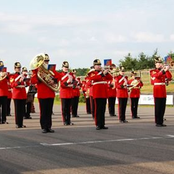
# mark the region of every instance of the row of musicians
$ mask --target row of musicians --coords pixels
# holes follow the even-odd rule
[[[37,96],[39,100],[40,108],[40,113],[41,117],[40,123],[44,133],[50,132],[52,131],[51,127],[52,123],[51,117],[53,109],[53,103],[55,95],[55,92],[37,78],[37,69],[33,71],[31,77],[28,77],[27,70],[26,68],[22,68],[22,73],[21,70],[21,65],[18,61],[14,65],[15,74],[3,73],[4,63],[0,60],[0,70],[1,74],[0,83],[0,105],[2,106],[1,123],[2,124],[8,123],[6,121],[6,116],[9,115],[10,111],[7,112],[7,105],[8,99],[11,100],[11,97],[14,101],[15,115],[15,119],[16,127],[18,128],[27,127],[23,123],[23,118],[25,114],[25,105],[29,94],[35,94],[29,87],[28,95],[25,88],[28,86],[35,86],[37,89]],[[62,117],[64,125],[68,125],[72,124],[70,120],[70,110],[73,117],[78,117],[77,112],[81,86],[80,79],[75,77],[75,72],[68,73],[69,67],[68,61],[64,61],[62,65],[62,69],[63,69],[61,73],[54,71],[54,79],[56,83],[60,81],[60,94],[62,105]],[[47,63],[49,62],[49,57],[47,56],[44,62]],[[5,78],[2,77],[5,75]]]
[[[116,116],[115,111],[115,102],[117,97],[119,101],[118,109],[118,113],[119,119],[122,122],[126,122],[125,118],[125,114],[128,96],[131,100],[131,111],[132,117],[133,119],[140,118],[137,114],[138,107],[138,103],[140,96],[140,90],[143,86],[143,82],[141,81],[140,77],[137,77],[137,73],[133,71],[131,73],[131,79],[128,79],[128,76],[125,76],[125,72],[124,67],[120,67],[119,73],[117,76],[115,73],[111,73],[112,77],[112,79],[110,76],[110,80],[105,80],[104,77],[102,81],[95,82],[97,81],[90,80],[93,75],[94,77],[94,74],[100,75],[102,71],[100,69],[96,70],[92,67],[87,76],[86,76],[84,81],[82,81],[82,90],[86,99],[86,111],[88,114],[92,114],[92,115],[94,119],[94,113],[95,109],[94,98],[104,97],[105,93],[102,93],[101,85],[100,84],[104,83],[108,83],[104,86],[108,86],[107,87],[108,109],[110,116]],[[98,85],[98,89],[93,89],[94,86],[96,88],[97,83]],[[100,66],[100,62],[98,62],[99,67]],[[112,72],[113,71],[109,71],[108,73]]]
[[[15,73],[9,77],[8,76],[2,80],[0,80],[0,86],[1,94],[0,92],[1,103],[4,103],[2,98],[7,98],[7,94],[2,90],[4,89],[8,91],[7,82],[9,81],[13,91],[12,96],[15,106],[15,115],[16,127],[19,128],[25,127],[23,124],[24,109],[27,97],[25,87],[29,85],[29,82],[26,77],[21,75],[21,64],[17,61],[14,66]],[[93,81],[93,94],[95,110],[94,112],[95,124],[100,128],[105,128],[104,125],[103,115],[102,119],[98,118],[101,115],[105,113],[106,99],[108,97],[108,93],[106,89],[107,87],[107,81],[114,79],[108,70],[101,71],[101,64],[100,60],[96,59],[93,63],[95,70],[90,72],[88,75],[89,77],[89,81]],[[68,72],[69,68],[69,65],[67,61],[64,61],[62,65],[62,72],[60,73],[53,71],[54,75],[54,78],[51,83],[55,83],[60,82],[60,93],[62,112],[62,117],[64,125],[71,125],[70,116],[70,110],[72,98],[74,98],[73,93],[73,88],[81,88],[76,84],[74,84],[75,80],[75,76],[71,73]],[[33,73],[31,79],[31,83],[37,85],[37,92],[38,92],[37,96],[39,100],[40,108],[40,123],[44,133],[51,132],[55,132],[51,128],[52,124],[52,120],[51,118],[53,106],[54,96],[55,98],[55,92],[41,81],[38,78],[37,73],[38,69],[32,71]],[[124,76],[124,70],[123,67],[120,71],[120,75],[115,78],[115,83],[117,91],[117,95],[119,102],[119,118],[121,122],[126,122],[125,117],[125,109],[127,104],[128,90],[127,91],[128,84],[128,80],[126,76]],[[49,60],[49,56],[45,53],[44,63],[48,64]],[[4,111],[3,109],[2,119],[2,123],[6,123],[6,115],[4,115]],[[1,67],[3,67],[3,63],[1,60]],[[142,86],[142,82],[138,84]],[[110,87],[113,88],[111,83]],[[96,123],[99,121],[101,123]],[[136,117],[136,115],[133,116]]]

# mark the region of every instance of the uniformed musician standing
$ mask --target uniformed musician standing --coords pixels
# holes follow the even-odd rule
[[[52,70],[52,76],[48,81],[44,81],[44,77],[42,77],[40,78],[43,78],[43,82],[38,76],[38,71],[40,71],[38,67],[37,69],[33,70],[33,73],[31,79],[31,83],[33,84],[37,84],[37,97],[39,101],[40,109],[40,123],[42,131],[42,133],[54,133],[54,130],[50,127],[52,127],[52,116],[53,106],[55,94],[54,90],[49,87],[54,86],[54,84],[57,84],[60,79],[59,73],[54,70]],[[42,65],[48,70],[48,64],[50,60],[48,54],[43,53],[36,56],[36,57],[39,61],[40,56],[43,60],[44,57],[44,61]],[[44,76],[44,74],[42,75]]]
[[[107,80],[111,80],[112,78],[111,74],[108,73],[109,70],[107,69],[102,71],[101,67],[101,63],[99,59],[95,59],[93,62],[94,67],[95,71],[91,72],[90,75],[90,80],[93,81],[93,95],[95,108],[94,115],[95,120],[96,130],[104,129],[108,129],[108,127],[105,127],[105,112],[106,108],[107,92]]]
[[[131,109],[132,117],[133,119],[137,119],[141,118],[137,115],[138,106],[138,102],[140,97],[140,90],[143,85],[143,83],[140,78],[141,77],[137,77],[137,73],[134,71],[132,71],[131,74],[132,79],[129,80],[128,83],[130,86],[130,96],[129,94],[131,101]]]
[[[116,94],[116,87],[115,83],[116,73],[116,66],[115,64],[111,64],[110,67],[110,71],[113,77],[113,79],[109,81],[108,82],[108,105],[109,115],[112,116],[116,116],[115,112],[115,108]]]
[[[7,72],[3,72],[4,65],[3,61],[0,61],[0,101],[1,111],[2,111],[1,113],[0,124],[4,124],[8,122],[6,122],[7,110],[7,104],[8,88],[8,84],[7,86],[8,80],[8,76]]]
[[[164,127],[167,125],[163,124],[163,123],[165,111],[166,103],[166,88],[165,84],[166,80],[169,81],[171,80],[172,76],[170,72],[169,71],[169,66],[165,66],[161,63],[164,62],[161,60],[163,59],[158,56],[156,56],[155,59],[155,66],[156,68],[150,71],[150,75],[152,80],[153,88],[153,93],[155,105],[155,122],[157,127]]]
[[[73,97],[73,88],[75,88],[75,78],[71,72],[69,72],[69,63],[66,61],[65,60],[62,64],[62,72],[60,72],[61,79],[60,80],[60,93],[61,103],[62,117],[64,125],[73,125],[73,123],[71,123],[71,116],[70,111],[71,105],[71,101]]]
[[[73,97],[71,103],[72,117],[79,117],[78,112],[78,107],[80,94],[80,90],[82,85],[79,77],[76,77],[76,70],[74,70],[72,71],[74,78],[75,76],[75,86],[73,88]]]
[[[27,82],[26,77],[25,75],[21,73],[21,64],[18,62],[17,61],[14,65],[15,74],[14,72],[14,74],[10,76],[10,80],[11,86],[13,90],[12,94],[12,98],[14,101],[15,114],[15,118],[16,128],[23,128],[27,126],[23,125],[23,118],[25,114],[25,105],[27,96],[26,94],[26,90],[25,88],[28,84],[28,80]]]
[[[128,97],[128,91],[127,87],[128,81],[128,77],[124,75],[124,73],[125,71],[123,66],[121,66],[119,70],[119,74],[116,78],[116,85],[117,91],[116,95],[118,99],[118,114],[120,123],[127,123],[128,121],[126,119],[126,115],[125,117],[127,103]]]
[[[7,82],[8,87],[8,91],[7,102],[7,116],[11,116],[11,103],[12,93],[12,89],[10,83],[9,79],[10,80],[9,78]],[[9,77],[10,79],[10,74]]]

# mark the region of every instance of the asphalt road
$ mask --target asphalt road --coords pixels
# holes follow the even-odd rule
[[[27,128],[17,129],[15,127],[13,110],[11,117],[8,117],[9,124],[4,125],[0,125],[0,173],[5,174],[30,174],[34,173],[39,174],[43,173],[46,174],[98,174],[167,174],[174,174],[174,107],[167,107],[165,116],[167,127],[156,127],[154,123],[154,114],[153,107],[139,107],[139,112],[140,120],[132,120],[130,116],[130,107],[127,107],[127,119],[130,123],[122,124],[118,122],[118,117],[108,117],[108,111],[106,111],[106,125],[110,128],[107,130],[95,130],[94,122],[91,116],[85,113],[85,106],[79,106],[79,118],[72,118],[74,125],[72,126],[63,126],[60,111],[60,106],[54,106],[53,125],[54,133],[43,134],[41,131],[39,121],[39,112],[37,104],[35,104],[37,113],[32,114],[33,119],[23,121]]]

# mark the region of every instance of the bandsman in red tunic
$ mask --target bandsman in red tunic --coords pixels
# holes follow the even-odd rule
[[[132,71],[131,74],[131,79],[128,81],[130,94],[129,95],[129,96],[131,100],[131,109],[132,117],[133,119],[137,119],[141,118],[137,115],[138,107],[138,103],[140,96],[140,89],[142,88],[143,84],[143,83],[140,78],[141,77],[137,77],[137,73],[134,71]]]
[[[76,70],[73,70],[72,72],[74,77],[75,77],[74,85],[75,83],[73,90],[73,97],[71,103],[72,117],[79,117],[78,112],[78,106],[80,94],[80,90],[82,85],[80,78],[81,77],[76,77]]]
[[[164,127],[167,125],[163,124],[163,123],[165,111],[166,103],[166,83],[164,82],[168,81],[167,82],[171,81],[172,77],[172,76],[169,70],[169,66],[166,66],[162,64],[163,62],[161,57],[157,56],[155,58],[155,66],[156,68],[150,71],[150,74],[153,86],[153,93],[155,105],[155,122],[157,127]]]
[[[104,70],[101,69],[101,63],[99,59],[95,59],[93,62],[94,68],[96,70],[91,73],[90,74],[90,80],[93,81],[93,95],[95,108],[94,115],[95,120],[96,130],[104,129],[108,129],[109,128],[105,126],[105,119],[106,101],[108,96],[107,93],[107,81],[112,79],[111,73],[110,75],[108,72],[109,71],[108,69]]]
[[[115,81],[116,75],[116,66],[115,64],[111,64],[110,67],[110,71],[113,77],[111,81],[110,79],[108,82],[108,105],[109,115],[112,116],[116,116],[115,112],[115,108],[116,94],[116,87],[115,83],[116,79]]]
[[[11,103],[12,93],[12,89],[10,83],[9,79],[10,81],[10,73],[7,74],[9,74],[9,78],[7,82],[8,87],[8,91],[7,102],[7,116],[11,116]]]
[[[58,72],[54,70],[49,71],[48,68],[48,64],[50,60],[49,55],[44,53],[36,56],[35,57],[33,60],[37,58],[39,63],[39,59],[44,60],[44,61],[41,66],[42,66],[48,71],[44,73],[45,72],[41,71],[41,67],[36,68],[38,69],[33,70],[33,73],[31,79],[31,83],[37,85],[37,97],[39,101],[40,111],[40,123],[42,131],[42,133],[54,133],[54,131],[52,128],[52,117],[54,100],[55,96],[55,93],[54,88],[56,91],[56,86],[57,86],[59,79],[60,81],[60,76]],[[51,72],[50,73],[50,74],[47,73]]]
[[[116,78],[116,88],[117,90],[116,95],[118,99],[118,115],[120,123],[127,123],[128,121],[126,119],[126,114],[125,116],[127,103],[128,97],[128,87],[127,89],[128,81],[128,77],[124,75],[124,73],[125,71],[123,66],[121,66],[119,71],[119,75]]]
[[[86,82],[87,86],[87,90],[88,88],[87,93],[89,95],[90,101],[90,105],[92,117],[94,120],[95,115],[94,117],[95,113],[94,114],[95,110],[95,107],[93,95],[93,80],[90,80],[90,74],[94,72],[95,72],[94,66],[91,66],[90,69],[89,73],[88,71],[87,82],[86,80],[87,84]]]
[[[89,76],[86,76],[85,78],[85,82],[84,86],[86,87],[84,87],[85,93],[86,107],[86,110],[87,114],[91,114],[92,113],[91,109],[90,98],[90,87],[89,80]]]
[[[76,85],[75,81],[75,77],[74,77],[72,72],[69,72],[69,63],[66,61],[65,60],[62,64],[62,72],[60,72],[60,93],[61,103],[62,117],[64,125],[73,125],[73,123],[71,121],[71,116],[70,111],[71,105],[71,101],[74,96],[73,95],[73,87],[74,89]]]
[[[3,61],[0,61],[0,101],[1,111],[0,116],[1,114],[0,123],[0,124],[4,124],[9,122],[6,122],[7,110],[7,104],[8,88],[8,84],[7,86],[8,80],[8,73],[3,71],[4,67],[4,65]]]
[[[26,91],[25,87],[28,86],[28,82],[24,73],[21,73],[21,64],[18,62],[17,61],[14,65],[15,74],[14,72],[14,74],[10,76],[10,83],[13,91],[12,94],[12,98],[14,101],[15,114],[15,118],[16,128],[23,128],[27,126],[23,125],[23,118],[25,114],[25,106],[27,95],[26,96]]]

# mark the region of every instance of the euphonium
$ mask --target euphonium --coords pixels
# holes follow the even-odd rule
[[[140,79],[134,79],[131,83],[128,88],[130,92],[131,89],[132,91],[132,89],[137,87],[140,82]]]
[[[36,56],[31,60],[30,65],[30,69],[33,70],[38,69],[37,75],[40,81],[41,81],[45,84],[51,89],[56,92],[58,92],[59,88],[59,85],[56,83],[52,84],[50,83],[54,78],[54,72],[50,70],[46,69],[44,65],[45,65],[44,61],[45,57],[45,54],[40,54]]]

